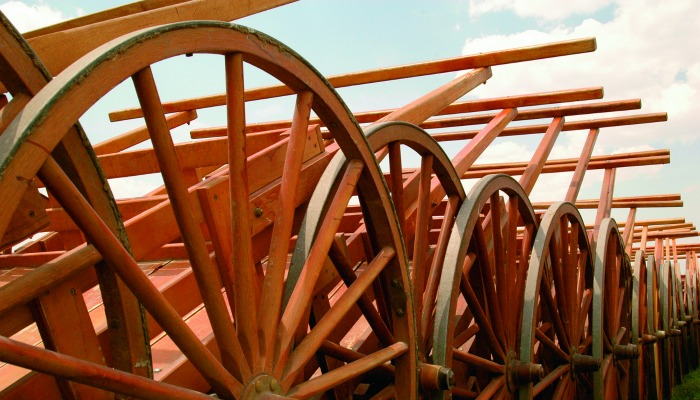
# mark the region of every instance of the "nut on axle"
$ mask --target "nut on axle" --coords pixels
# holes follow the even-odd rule
[[[518,360],[516,352],[510,352],[507,357],[506,364],[506,381],[508,390],[513,393],[517,390],[518,386],[540,381],[544,376],[544,369],[542,365]]]
[[[452,369],[437,365],[424,363],[421,363],[419,367],[420,371],[420,385],[423,390],[432,391],[450,390],[455,384],[455,378]]]
[[[621,345],[616,343],[613,347],[613,354],[616,359],[620,360],[635,359],[639,357],[639,349],[637,345],[631,344]]]
[[[658,340],[659,339],[657,335],[647,334],[642,334],[641,339],[641,343],[644,344],[649,344],[656,343]]]
[[[574,353],[570,358],[571,369],[575,372],[590,372],[599,371],[601,364],[601,359],[588,355]],[[576,374],[571,374],[572,377]]]
[[[682,332],[681,330],[674,328],[670,328],[667,333],[667,337],[676,337],[681,336]]]

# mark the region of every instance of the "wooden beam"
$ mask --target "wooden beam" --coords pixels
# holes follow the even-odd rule
[[[29,43],[50,72],[54,76],[83,55],[109,41],[125,34],[149,27],[170,23],[197,20],[207,20],[230,21],[254,14],[275,7],[289,3],[294,0],[268,0],[246,1],[214,0],[190,0],[160,7],[151,8],[141,12],[133,13],[136,9],[132,8],[119,17],[113,18],[108,15],[96,18],[94,23],[40,35],[40,33],[30,35]]]
[[[632,100],[592,103],[577,105],[521,110],[515,120],[526,120],[563,117],[573,115],[632,110],[641,108],[641,101],[637,99]],[[430,119],[417,125],[425,129],[451,127],[482,124],[486,124],[495,117],[498,113],[489,113],[487,114],[472,115],[456,118]],[[433,114],[433,116],[463,113],[475,108],[474,104],[479,105],[479,100],[454,103]],[[248,133],[266,130],[289,128],[291,121],[285,120],[250,124],[246,127]],[[355,117],[359,123],[373,123],[397,111],[397,109],[360,113],[354,113]],[[218,137],[225,136],[226,127],[209,127],[207,128],[193,129],[190,134],[192,138]],[[517,105],[532,103],[525,101],[528,96],[520,96],[519,101],[507,101],[511,98],[501,98],[502,101],[485,100],[489,108],[492,104]],[[535,100],[562,100],[566,97],[562,96],[544,96]],[[596,94],[596,90],[582,91],[582,95]],[[322,124],[319,118],[312,118],[309,122]]]
[[[667,113],[652,113],[620,117],[616,117],[578,121],[571,121],[564,124],[562,131],[587,130],[621,126],[641,124],[661,122],[667,121]],[[539,124],[505,128],[500,137],[517,136],[529,134],[544,133],[548,129],[549,125],[545,124]],[[470,131],[439,133],[431,134],[438,141],[459,140],[472,139],[478,132],[478,130],[468,130]]]
[[[582,39],[483,53],[427,62],[390,67],[333,76],[326,78],[336,88],[422,76],[521,62],[582,53],[594,51],[597,45],[594,38]],[[225,94],[219,94],[207,96],[164,103],[162,108],[167,113],[225,105]],[[292,94],[292,90],[284,85],[277,85],[253,89],[245,92],[245,100],[249,101],[282,96]],[[109,113],[110,121],[116,121],[141,117],[143,112],[138,108],[133,108]]]
[[[670,163],[670,152],[664,150],[659,153],[654,152],[650,154],[649,152],[627,153],[621,157],[615,156],[600,156],[592,157],[590,162],[587,166],[587,170],[650,165]],[[505,173],[513,176],[522,175],[526,166],[505,164],[489,164],[473,165],[467,172],[462,175],[462,179],[474,179],[495,173]],[[578,159],[567,159],[563,160],[548,160],[541,173],[568,172],[576,171],[577,167]]]

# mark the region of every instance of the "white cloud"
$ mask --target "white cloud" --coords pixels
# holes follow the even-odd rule
[[[674,143],[694,140],[700,137],[700,132],[693,123],[694,116],[700,114],[700,94],[696,88],[700,85],[700,53],[694,50],[700,47],[700,37],[697,33],[697,24],[700,19],[700,10],[693,0],[680,0],[669,3],[656,0],[618,0],[612,21],[604,22],[588,19],[575,26],[560,25],[550,30],[530,30],[508,35],[491,35],[467,40],[463,48],[464,55],[488,51],[596,36],[598,49],[592,53],[493,67],[493,78],[472,93],[481,97],[487,97],[597,86],[604,86],[606,100],[642,98],[643,112],[669,112],[669,122],[662,124],[640,125],[602,129],[596,147],[617,148],[627,146],[632,139],[636,143],[648,143],[657,148],[667,147]],[[599,116],[570,117],[569,120],[595,118]],[[661,135],[661,131],[674,133]]]
[[[612,0],[563,1],[559,0],[470,0],[469,5],[469,14],[474,17],[496,11],[509,10],[521,17],[534,17],[549,20],[555,20],[562,19],[575,14],[585,14],[594,12],[612,3]]]
[[[490,144],[478,159],[477,164],[503,163],[508,162],[520,162],[532,158],[533,152],[523,145],[512,141],[505,141],[505,142]]]
[[[45,4],[36,4],[30,5],[20,1],[13,0],[4,3],[0,5],[0,9],[20,32],[26,32],[57,23],[66,19],[62,12],[51,7]]]

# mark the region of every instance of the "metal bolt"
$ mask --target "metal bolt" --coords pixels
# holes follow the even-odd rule
[[[266,389],[265,384],[262,379],[258,379],[255,384],[255,390],[259,393],[263,392]]]
[[[75,289],[73,288],[70,289],[70,293],[73,297],[75,294]]]
[[[263,210],[259,207],[255,207],[254,210],[254,214],[256,218],[260,218],[263,214]]]
[[[277,392],[281,390],[281,386],[280,385],[276,379],[272,379],[270,383],[270,388],[273,392]]]

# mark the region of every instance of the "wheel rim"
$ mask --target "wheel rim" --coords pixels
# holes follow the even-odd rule
[[[593,356],[601,359],[601,369],[594,373],[594,385],[596,398],[609,398],[613,396],[629,397],[630,383],[629,371],[631,358],[638,353],[636,346],[630,345],[631,333],[631,270],[617,226],[613,219],[604,219],[601,223],[596,248],[595,280],[601,291],[594,291],[594,310],[600,310],[601,318],[593,318]]]
[[[659,271],[654,255],[650,255],[646,257],[647,279],[647,304],[649,304],[648,311],[648,329],[658,340],[653,344],[654,358],[653,370],[654,374],[653,379],[655,383],[655,390],[657,398],[663,398],[664,383],[662,367],[663,349],[663,343],[666,336],[659,333],[663,331],[663,324],[661,312],[661,305],[659,301],[661,292],[660,288]]]
[[[332,212],[341,213],[355,189],[360,195],[366,223],[372,227],[370,237],[371,247],[380,255],[373,269],[398,281],[397,297],[406,298],[409,286],[399,236],[387,190],[375,160],[359,127],[329,84],[305,61],[274,39],[244,27],[217,22],[186,22],[136,32],[96,49],[54,79],[27,106],[24,118],[16,118],[1,137],[0,164],[0,201],[13,211],[27,183],[14,177],[34,177],[39,171],[49,190],[72,215],[93,244],[118,272],[163,327],[219,394],[225,397],[254,396],[259,381],[265,392],[283,392],[303,399],[352,378],[338,378],[337,374],[325,374],[304,384],[295,385],[297,377],[325,335],[312,332],[304,336],[315,338],[301,343],[290,353],[297,329],[305,331],[308,323],[302,306],[309,295],[300,289],[294,290],[283,316],[281,306],[284,283],[273,278],[265,279],[265,288],[273,288],[258,294],[254,293],[255,268],[249,235],[236,232],[252,228],[248,211],[234,204],[247,204],[249,195],[246,181],[232,172],[233,236],[239,245],[229,249],[240,268],[232,290],[227,291],[230,303],[235,304],[237,336],[228,317],[223,297],[212,290],[216,272],[197,267],[195,271],[223,358],[223,366],[211,356],[152,285],[140,275],[135,262],[111,237],[101,238],[92,225],[95,215],[80,218],[79,214],[89,209],[81,198],[71,203],[72,192],[61,193],[62,171],[43,149],[54,149],[61,138],[52,132],[64,132],[93,103],[122,80],[133,77],[150,131],[163,132],[163,115],[149,66],[162,59],[189,53],[224,53],[228,78],[229,110],[242,109],[243,100],[242,69],[243,62],[268,72],[289,86],[291,94],[296,92],[300,127],[293,127],[289,147],[305,141],[309,113],[312,108],[330,130],[351,167],[344,172],[345,189],[333,192],[336,204],[324,217],[324,222],[331,219]],[[396,343],[349,365],[362,372],[392,359],[397,381],[397,395],[408,399],[416,393],[412,306],[407,300],[402,315],[393,315]],[[177,223],[184,226],[183,235],[198,235],[186,210],[191,199],[175,172],[164,178],[177,215]],[[312,249],[316,262],[305,260],[311,270],[302,283],[314,285],[325,256],[321,256],[335,233],[332,222]],[[290,216],[282,212],[281,223],[274,225],[270,255],[277,244],[287,249],[294,211],[293,203]],[[245,172],[245,147],[231,146],[230,153],[232,171]],[[249,311],[259,297],[277,299],[264,304],[274,310],[279,303],[280,313],[267,310],[268,318]],[[229,116],[229,126],[234,136],[243,134],[244,118],[232,111]],[[191,262],[199,256],[200,265],[210,264],[206,253],[193,239]],[[285,252],[268,260],[270,270],[283,271],[287,256]],[[0,232],[4,232],[12,212],[0,213]],[[166,140],[153,145],[166,155],[172,144]],[[318,321],[314,328],[323,326],[326,332],[333,323]],[[300,173],[292,170],[284,181]],[[282,340],[269,341],[279,333]],[[247,320],[239,316],[244,315],[257,316]],[[258,341],[258,328],[264,336]],[[220,338],[232,338],[228,344]],[[138,244],[133,251],[140,254]]]
[[[639,359],[631,364],[632,398],[648,398],[652,396],[661,397],[661,389],[658,383],[658,376],[659,361],[656,347],[657,337],[654,319],[656,314],[656,303],[653,299],[658,288],[656,281],[653,277],[656,272],[649,263],[654,261],[652,256],[647,260],[643,250],[638,250],[635,255],[633,268],[632,328],[632,344],[637,345],[639,350]]]
[[[518,367],[528,379],[536,378],[539,372],[537,366],[519,362],[518,351],[521,317],[522,291],[536,225],[534,212],[524,191],[513,178],[503,175],[493,175],[481,179],[468,195],[467,200],[459,210],[447,249],[437,298],[433,339],[433,362],[453,368],[457,384],[452,390],[453,396],[481,396],[486,397],[509,395],[520,382],[515,381],[512,367]],[[505,249],[517,249],[510,253]],[[483,220],[479,214],[487,215]]]
[[[521,342],[521,358],[543,365],[545,375],[539,383],[522,387],[519,392],[520,399],[537,397],[546,398],[573,396],[590,397],[593,383],[591,373],[600,363],[592,357],[592,323],[594,315],[592,304],[594,274],[585,226],[577,209],[571,203],[554,203],[543,216],[536,236],[528,274],[523,311],[523,326]],[[563,324],[565,309],[576,319],[567,327]],[[560,256],[551,258],[552,250]]]

